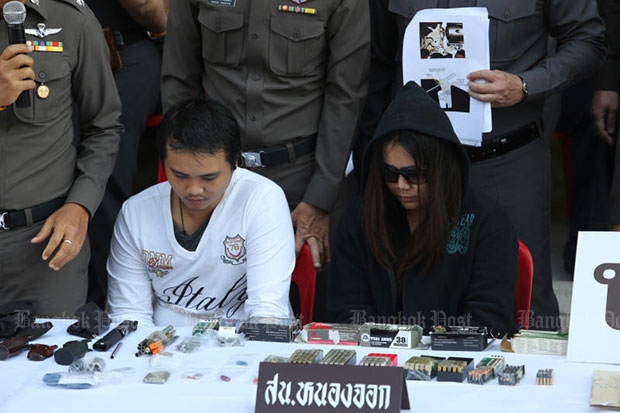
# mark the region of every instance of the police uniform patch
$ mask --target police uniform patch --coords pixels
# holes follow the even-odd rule
[[[63,29],[61,28],[46,28],[46,25],[43,23],[38,23],[36,28],[29,28],[25,29],[25,33],[29,35],[35,36],[41,38],[58,33]]]
[[[278,5],[278,11],[305,14],[312,14],[312,15],[316,14],[316,9],[312,8],[302,7],[298,6]]]
[[[206,0],[206,3],[210,5],[220,6],[235,7],[236,3],[236,0]]]
[[[226,236],[225,240],[223,241],[225,253],[221,258],[224,263],[235,265],[238,265],[246,261],[246,253],[245,240],[238,234],[233,237]]]
[[[29,40],[25,43],[31,46],[33,51],[44,52],[63,52],[64,50],[63,46],[63,42],[39,41],[31,41]]]

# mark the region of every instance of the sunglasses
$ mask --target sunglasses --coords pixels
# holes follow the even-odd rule
[[[385,180],[390,183],[396,183],[401,175],[409,184],[416,185],[424,184],[428,182],[428,168],[426,167],[419,168],[416,166],[405,167],[399,169],[387,164],[383,164],[383,172]]]

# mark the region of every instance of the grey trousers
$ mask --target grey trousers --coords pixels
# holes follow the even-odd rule
[[[292,163],[283,163],[279,165],[261,168],[247,168],[252,171],[268,178],[277,183],[284,191],[291,211],[301,202],[304,194],[314,172],[314,153],[310,153],[299,157]]]
[[[88,282],[87,271],[90,254],[90,247],[87,238],[79,254],[58,272],[51,270],[48,266],[48,262],[41,259],[42,252],[47,244],[47,240],[40,244],[31,244],[30,241],[41,229],[43,222],[39,222],[30,227],[23,227],[0,232],[0,304],[5,304],[17,301],[27,301],[33,304],[37,316],[71,318],[78,307],[85,303]]]
[[[551,172],[550,149],[545,140],[541,138],[501,156],[472,164],[470,172],[470,185],[494,198],[505,208],[515,227],[520,240],[527,245],[532,254],[534,265],[534,272],[529,329],[556,330],[560,328],[558,319],[559,311],[557,299],[553,290],[550,249],[551,213]]]

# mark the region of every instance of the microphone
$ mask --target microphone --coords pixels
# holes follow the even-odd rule
[[[8,25],[8,36],[9,44],[26,44],[25,33],[23,24],[26,18],[26,8],[20,1],[8,1],[3,7],[3,16]],[[31,106],[29,91],[23,91],[19,96],[15,103],[17,107],[23,108]]]

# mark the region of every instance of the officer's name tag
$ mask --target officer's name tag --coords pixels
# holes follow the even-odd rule
[[[221,6],[235,7],[236,3],[236,0],[206,0],[206,3],[210,5]]]

